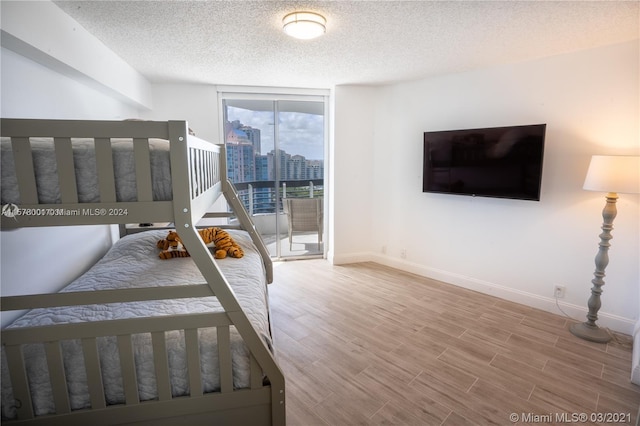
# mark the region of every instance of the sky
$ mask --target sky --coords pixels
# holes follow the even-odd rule
[[[280,149],[291,155],[300,154],[311,160],[322,160],[324,156],[324,116],[298,112],[279,112]],[[228,106],[227,117],[229,121],[239,120],[242,124],[261,130],[261,154],[265,154],[274,149],[274,116],[273,111],[256,111]]]

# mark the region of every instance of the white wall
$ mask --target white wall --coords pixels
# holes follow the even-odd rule
[[[340,86],[335,89],[334,98],[334,137],[330,143],[330,168],[331,172],[329,192],[330,200],[330,232],[328,259],[336,263],[348,261],[355,262],[365,260],[372,243],[372,226],[371,219],[373,215],[372,209],[377,207],[380,202],[384,202],[386,194],[370,184],[374,173],[373,154],[374,132],[373,123],[376,100],[376,92],[374,88],[359,86]]]
[[[98,39],[86,30],[51,1],[4,1],[0,3],[1,37],[2,46],[19,53],[23,56],[41,64],[49,69],[73,79],[102,92],[110,97],[138,107],[151,108],[150,84],[145,78],[108,48]]]
[[[377,88],[344,87],[336,89],[336,190],[345,195],[336,199],[336,240],[334,260],[338,263],[369,259],[519,302],[557,312],[552,294],[554,284],[566,286],[564,309],[583,320],[595,267],[593,262],[598,246],[604,194],[581,190],[591,154],[640,154],[638,115],[639,46],[637,41],[510,65]],[[421,193],[423,131],[525,124],[548,123],[541,202],[493,199]],[[639,312],[639,196],[620,195],[600,316],[600,324],[631,334]],[[370,215],[370,223],[354,221],[353,214]],[[338,106],[345,105],[352,111],[341,116]],[[362,165],[362,173],[351,170]],[[366,164],[373,156],[373,167]],[[400,257],[406,248],[406,260]]]
[[[78,78],[78,72],[69,72],[69,67],[61,66],[63,58],[47,55],[40,63],[31,59],[37,49],[32,44],[25,53],[19,39],[11,38],[15,51],[5,47],[0,51],[1,73],[0,87],[1,95],[0,116],[14,118],[91,119],[119,119],[139,116],[138,103],[131,99],[137,95],[123,96],[121,89],[107,89],[103,83],[89,83],[90,77]],[[112,226],[89,226],[21,229],[0,232],[0,279],[2,295],[25,294],[56,291],[80,275],[101,257],[112,244]],[[2,7],[3,47],[5,43],[7,24],[19,29],[22,23],[28,26],[34,16],[15,16],[6,9],[7,3],[3,2]],[[47,40],[47,31],[56,31],[57,18],[47,20],[48,14],[37,16],[47,21],[41,31],[35,31],[41,41]],[[95,58],[101,56],[100,52],[94,50],[75,57],[75,65],[96,63]],[[10,312],[2,314],[2,327],[19,313]],[[49,53],[69,54],[62,46],[54,46]]]
[[[209,141],[220,143],[219,118],[217,92],[217,87],[213,85],[189,84],[158,84],[152,86],[154,105],[153,111],[143,112],[142,118],[153,120],[186,120],[191,128],[199,138]]]
[[[134,118],[140,115],[138,109],[128,104],[123,103],[103,93],[49,69],[8,49],[2,48],[0,52],[1,65],[1,83],[0,88],[2,97],[0,107],[0,115],[5,118],[40,118],[63,119],[119,119]]]

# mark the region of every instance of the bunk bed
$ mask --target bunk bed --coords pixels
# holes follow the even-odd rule
[[[59,293],[1,297],[1,311],[28,311],[2,331],[2,421],[7,424],[94,425],[129,424],[220,424],[285,425],[285,381],[274,357],[266,285],[272,281],[272,267],[268,252],[227,178],[224,147],[195,138],[184,121],[93,121],[2,119],[0,125],[2,156],[2,231],[25,227],[113,224],[126,231],[126,224],[170,223],[177,231],[191,257],[161,261],[156,243],[167,231],[146,231],[123,236],[95,266]],[[240,227],[227,230],[244,251],[245,257],[216,260],[198,234],[197,224],[202,218],[235,216]],[[222,212],[211,212],[211,206],[223,205]]]

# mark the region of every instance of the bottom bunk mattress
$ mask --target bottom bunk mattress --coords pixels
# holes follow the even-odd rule
[[[64,292],[183,285],[204,284],[205,280],[191,258],[159,259],[156,242],[166,236],[166,231],[148,231],[126,236],[114,244],[108,253],[88,271],[61,291]],[[214,296],[199,298],[177,299],[33,309],[12,323],[8,328],[28,327],[119,319],[138,318],[194,313],[222,312],[223,308]],[[271,344],[265,272],[263,262],[249,235],[245,231],[228,230],[232,237],[244,250],[244,258],[228,258],[216,261],[253,326],[269,348]],[[26,368],[36,415],[51,414],[55,409],[43,344],[30,344],[23,347]],[[91,407],[81,342],[76,339],[61,342],[71,408],[75,410]],[[107,404],[119,404],[125,401],[116,337],[100,337],[97,341],[106,400]],[[151,337],[148,333],[132,335],[140,401],[156,399],[157,394]],[[173,397],[190,394],[184,336],[183,331],[167,331],[165,335]],[[201,365],[201,375],[204,393],[220,390],[220,379],[215,327],[198,331]],[[231,326],[231,343],[234,389],[250,387],[250,358],[248,350],[235,328]],[[13,399],[9,374],[3,348],[2,359],[2,418],[15,418],[17,402]]]

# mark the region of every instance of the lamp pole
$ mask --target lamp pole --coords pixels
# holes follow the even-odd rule
[[[591,341],[601,343],[606,343],[611,340],[611,336],[607,330],[599,328],[596,324],[598,318],[597,313],[601,306],[601,301],[602,287],[605,283],[603,279],[605,275],[605,269],[609,262],[608,250],[611,245],[609,241],[614,237],[610,234],[613,228],[613,221],[617,214],[616,204],[618,197],[616,192],[611,192],[606,195],[606,203],[602,213],[603,219],[602,232],[599,236],[600,238],[599,249],[595,259],[595,268],[594,277],[592,281],[593,285],[588,303],[588,308],[587,321],[579,324],[573,324],[570,328],[571,333],[578,337]]]

